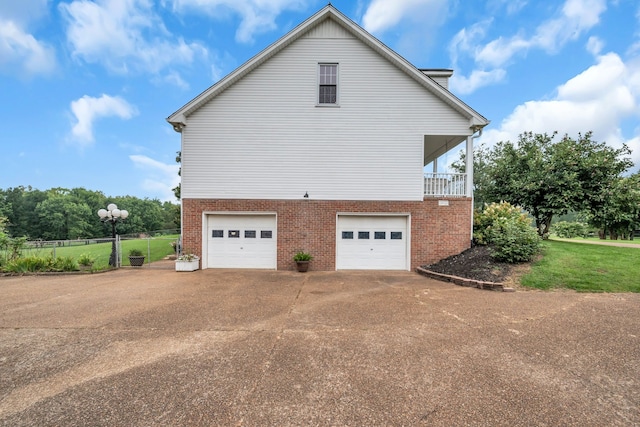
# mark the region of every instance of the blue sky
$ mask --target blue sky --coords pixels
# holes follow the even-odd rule
[[[0,188],[28,185],[39,189],[83,187],[113,196],[124,195],[173,200],[172,189],[178,182],[175,152],[180,149],[180,138],[164,118],[326,5],[327,1],[303,0],[37,0],[1,1],[0,6],[0,114],[2,118]],[[513,140],[523,131],[570,133],[593,131],[595,139],[617,147],[626,142],[633,149],[633,161],[640,166],[640,4],[635,0],[486,0],[334,0],[334,6],[420,68],[454,68],[450,90],[491,121],[479,142],[490,145],[500,140]]]

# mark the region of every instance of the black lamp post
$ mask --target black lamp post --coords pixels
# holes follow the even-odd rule
[[[118,221],[122,221],[126,219],[129,214],[127,210],[122,210],[118,209],[116,204],[109,204],[106,209],[100,209],[97,213],[103,223],[110,223],[112,227],[112,250],[109,261],[109,265],[112,267],[117,267],[116,244],[116,225]]]

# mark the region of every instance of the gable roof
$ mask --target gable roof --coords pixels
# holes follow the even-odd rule
[[[184,125],[185,127],[187,117],[209,101],[296,40],[321,23],[326,19],[331,19],[368,46],[464,116],[469,118],[471,128],[480,129],[489,124],[488,120],[416,67],[376,38],[338,10],[330,3],[272,44],[253,57],[235,70],[201,93],[171,115],[166,119],[179,133]]]

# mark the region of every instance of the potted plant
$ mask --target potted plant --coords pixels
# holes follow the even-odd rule
[[[95,261],[95,259],[89,255],[85,253],[84,253],[79,256],[78,261],[79,267],[81,271],[90,271]]]
[[[139,267],[143,265],[144,263],[145,256],[143,254],[141,250],[137,249],[134,248],[129,251],[129,257],[130,265],[135,267]]]
[[[300,250],[294,255],[293,259],[296,263],[297,271],[300,272],[307,272],[309,267],[309,263],[313,258],[310,253]]]
[[[199,257],[191,253],[186,253],[188,254],[183,254],[179,256],[176,260],[175,267],[176,271],[193,271],[198,270],[199,266]]]

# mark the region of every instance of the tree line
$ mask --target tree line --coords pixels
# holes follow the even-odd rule
[[[475,206],[480,209],[487,204],[505,201],[521,207],[532,216],[539,234],[543,238],[548,235],[553,219],[568,213],[575,213],[592,227],[599,230],[600,237],[627,238],[632,235],[633,231],[640,228],[640,173],[628,174],[629,170],[633,165],[629,157],[631,150],[625,145],[617,149],[592,139],[592,133],[580,134],[575,138],[565,135],[558,140],[555,133],[551,135],[526,132],[519,136],[517,143],[509,141],[497,143],[492,149],[482,146],[474,148],[474,184]],[[453,164],[453,168],[460,172],[465,172],[464,153],[461,159]]]
[[[161,230],[174,230],[180,228],[180,206],[169,202],[162,202],[157,199],[142,199],[132,196],[109,197],[99,191],[94,191],[81,188],[54,188],[42,191],[31,187],[18,186],[13,188],[0,189],[0,218],[4,218],[6,231],[10,237],[25,237],[31,240],[63,240],[104,237],[111,237],[111,227],[102,223],[96,212],[111,203],[117,204],[120,209],[126,209],[129,213],[129,217],[117,225],[118,234],[122,235]]]

